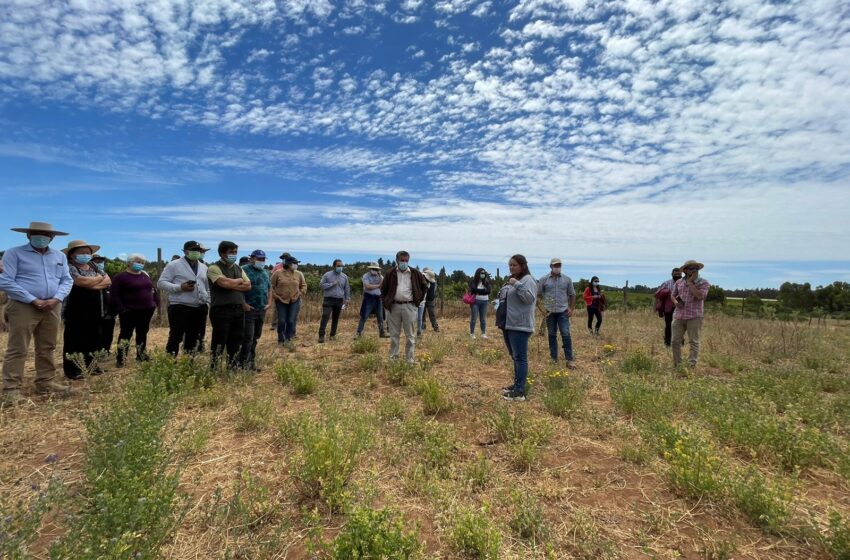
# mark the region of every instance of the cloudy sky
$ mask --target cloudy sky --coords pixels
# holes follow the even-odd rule
[[[416,263],[470,269],[480,263],[503,269],[510,254],[524,253],[541,273],[552,256],[563,257],[573,277],[602,276],[605,283],[658,283],[674,265],[690,257],[706,262],[705,276],[726,287],[776,286],[784,280],[823,282],[850,279],[850,10],[847,0],[764,1],[622,0],[347,0],[3,0],[0,4],[0,193],[4,215],[0,246],[18,245],[22,237],[7,230],[40,219],[104,247],[105,254],[176,252],[187,238],[213,245],[226,237],[246,249],[287,250],[312,262],[385,258],[406,247]]]

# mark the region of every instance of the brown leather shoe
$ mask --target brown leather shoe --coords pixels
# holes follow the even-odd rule
[[[63,398],[71,395],[71,388],[63,384],[53,381],[51,381],[37,386],[36,389],[36,393],[40,395],[53,396]]]

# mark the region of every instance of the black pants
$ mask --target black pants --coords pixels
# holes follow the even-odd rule
[[[193,353],[198,350],[199,336],[205,329],[208,309],[206,305],[195,307],[179,304],[173,304],[168,306],[169,333],[166,350],[170,355],[177,356],[182,342],[185,353]]]
[[[239,354],[242,344],[245,320],[245,312],[242,304],[214,306],[210,308],[210,320],[212,327],[211,343],[212,359],[212,366],[216,368],[221,352],[226,351],[228,368],[233,369],[238,367]]]
[[[114,338],[114,334],[116,321],[114,316],[108,315],[101,320],[101,349],[107,352],[111,352],[111,348]]]
[[[66,316],[64,325],[63,368],[65,376],[71,379],[78,379],[83,375],[83,371],[78,363],[71,359],[71,355],[82,354],[85,367],[89,369],[94,359],[94,353],[100,350],[102,337],[99,318],[70,317]]]
[[[665,346],[671,346],[671,340],[672,328],[671,328],[673,317],[673,311],[669,312],[669,313],[665,312],[664,315],[665,324],[664,341]]]
[[[141,310],[133,310],[125,311],[119,314],[119,324],[120,326],[118,340],[117,363],[122,366],[131,339],[135,332],[136,350],[136,359],[140,361],[146,359],[146,355],[145,351],[150,324],[155,308]]]
[[[596,317],[596,323],[595,330],[598,334],[602,321],[602,313],[598,306],[587,307],[588,318],[587,325],[588,330],[592,328],[593,318]]]
[[[331,327],[330,336],[336,336],[339,319],[343,303],[344,302],[343,298],[329,297],[325,297],[323,300],[322,314],[319,331],[319,337],[324,338],[329,317],[331,320]]]
[[[255,366],[255,360],[257,343],[261,336],[264,323],[265,310],[262,309],[258,310],[253,310],[245,313],[243,336],[239,360],[241,367],[252,370]]]

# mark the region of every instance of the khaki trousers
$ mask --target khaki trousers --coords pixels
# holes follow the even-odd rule
[[[406,339],[405,349],[406,359],[409,363],[414,363],[414,357],[416,338],[416,325],[418,308],[411,304],[406,304],[394,303],[391,310],[387,311],[387,321],[390,337],[390,359],[396,359],[399,357],[400,343],[400,335],[403,328]]]
[[[4,391],[21,390],[24,368],[30,342],[34,337],[36,375],[35,380],[36,388],[47,386],[54,378],[56,372],[55,353],[60,322],[61,304],[48,311],[40,311],[31,305],[16,301],[11,299],[6,307],[9,331],[8,342],[2,369]]]
[[[703,323],[703,317],[685,320],[674,319],[672,323],[672,342],[673,364],[675,368],[680,364],[685,332],[687,332],[690,347],[689,358],[689,362],[692,367],[696,366],[699,354],[700,346],[700,336]]]

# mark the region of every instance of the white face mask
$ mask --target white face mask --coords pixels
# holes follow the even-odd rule
[[[298,264],[294,263],[290,265],[292,270],[297,270],[298,266]]]
[[[594,281],[593,284],[594,286],[598,286],[599,284],[599,282],[598,281]]]

